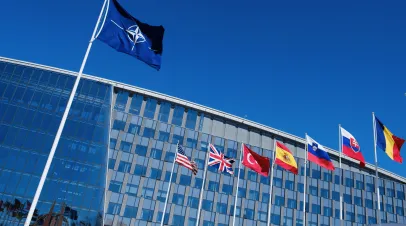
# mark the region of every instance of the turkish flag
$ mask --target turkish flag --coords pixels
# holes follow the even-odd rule
[[[256,172],[264,176],[268,176],[269,175],[270,163],[270,159],[267,157],[262,156],[256,153],[249,148],[244,144],[243,145],[243,157],[242,164],[247,167]]]

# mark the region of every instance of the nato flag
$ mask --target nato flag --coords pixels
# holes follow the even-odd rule
[[[107,14],[102,26],[100,33],[97,38],[118,51],[131,55],[146,63],[155,69],[159,70],[161,66],[161,57],[163,49],[162,42],[163,41],[164,29],[162,26],[152,26],[141,22],[131,15],[115,0],[109,0],[107,8],[108,9]]]

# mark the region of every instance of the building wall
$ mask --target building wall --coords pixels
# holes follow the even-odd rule
[[[272,203],[273,208],[271,220],[273,225],[303,225],[304,145],[288,139],[213,115],[206,115],[193,109],[122,89],[116,88],[113,100],[114,104],[110,145],[108,183],[106,225],[156,225],[160,224],[170,173],[177,142],[184,146],[186,154],[197,162],[199,171],[195,177],[186,168],[175,165],[174,178],[169,197],[165,223],[171,225],[195,225],[200,191],[208,143],[213,143],[216,148],[230,157],[240,159],[241,142],[248,143],[255,152],[272,157],[273,142],[275,137],[286,144],[297,157],[299,168],[299,176],[276,167]],[[343,215],[346,225],[360,225],[377,222],[374,172],[367,169],[359,169],[358,165],[343,159],[343,179],[338,168],[333,172],[325,170],[312,163],[308,163],[306,198],[307,219],[310,225],[339,225],[339,214],[340,187],[343,192]],[[230,225],[232,221],[237,180],[238,160],[234,165],[235,175],[220,174],[217,169],[209,167],[205,185],[200,225]],[[266,225],[268,209],[270,180],[242,167],[240,174],[239,195],[237,211],[237,225]],[[381,205],[383,222],[405,222],[404,213],[404,184],[390,179],[380,179]],[[333,161],[338,165],[338,157],[332,156]]]
[[[36,190],[70,93],[74,83],[75,77],[46,70],[6,63],[0,61],[0,199],[3,204],[0,210],[0,222],[9,225],[18,222],[23,224]],[[83,222],[92,225],[100,225],[102,219],[107,166],[106,162],[108,145],[111,93],[111,85],[94,81],[83,79],[80,84],[64,129],[37,206],[38,217],[49,212],[54,201],[55,204],[54,212],[59,212],[63,203],[73,211],[65,213],[70,222]],[[4,207],[6,202],[10,203],[9,211]]]

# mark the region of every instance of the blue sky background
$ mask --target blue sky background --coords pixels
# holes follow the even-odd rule
[[[168,94],[240,116],[303,137],[306,132],[321,144],[338,149],[338,127],[339,123],[357,138],[367,162],[374,163],[373,149],[372,110],[384,122],[395,135],[406,138],[406,77],[406,2],[401,0],[389,1],[278,1],[256,0],[250,1],[212,0],[198,1],[118,0],[127,10],[142,21],[155,25],[161,24],[166,28],[162,69],[158,72],[132,57],[117,52],[99,41],[94,42],[85,71],[87,73]],[[12,58],[78,71],[102,4],[102,0],[85,1],[81,0],[60,1],[50,0],[35,1],[29,0],[3,1],[0,8],[0,56]],[[406,166],[391,161],[383,151],[378,150],[379,166],[406,177]],[[406,146],[402,152],[406,163]]]

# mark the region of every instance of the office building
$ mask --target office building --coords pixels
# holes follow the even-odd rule
[[[200,172],[195,176],[185,167],[176,165],[164,223],[170,225],[196,225],[200,192],[207,149],[209,142],[227,156],[239,159],[241,143],[246,143],[259,154],[271,157],[275,138],[283,142],[292,151],[298,162],[299,174],[295,175],[279,168],[275,169],[272,199],[273,206],[271,219],[272,225],[303,225],[304,157],[304,139],[227,113],[163,94],[93,76],[85,75],[81,81],[37,207],[35,219],[40,225],[51,211],[54,219],[63,216],[63,221],[70,225],[103,225],[136,225],[160,225],[173,160],[178,142],[183,145],[186,154],[197,163]],[[9,225],[23,224],[27,210],[32,200],[75,79],[75,72],[0,57],[0,224]],[[363,225],[376,223],[379,214],[382,222],[406,223],[405,212],[405,179],[383,169],[379,170],[379,181],[375,180],[374,165],[369,164],[364,168],[346,157],[342,157],[342,169],[338,168],[338,152],[329,149],[330,155],[336,167],[336,171],[328,171],[312,163],[307,164],[306,219],[309,225],[340,225],[340,187],[343,193],[343,213],[344,225]],[[234,165],[235,175],[221,174],[213,167],[208,169],[202,203],[200,226],[223,226],[232,224],[238,167],[238,160]],[[236,225],[266,225],[268,209],[270,179],[241,166]],[[375,183],[379,186],[381,200],[379,213],[377,206]],[[339,178],[341,169],[344,178]],[[366,153],[374,150],[362,150]]]

